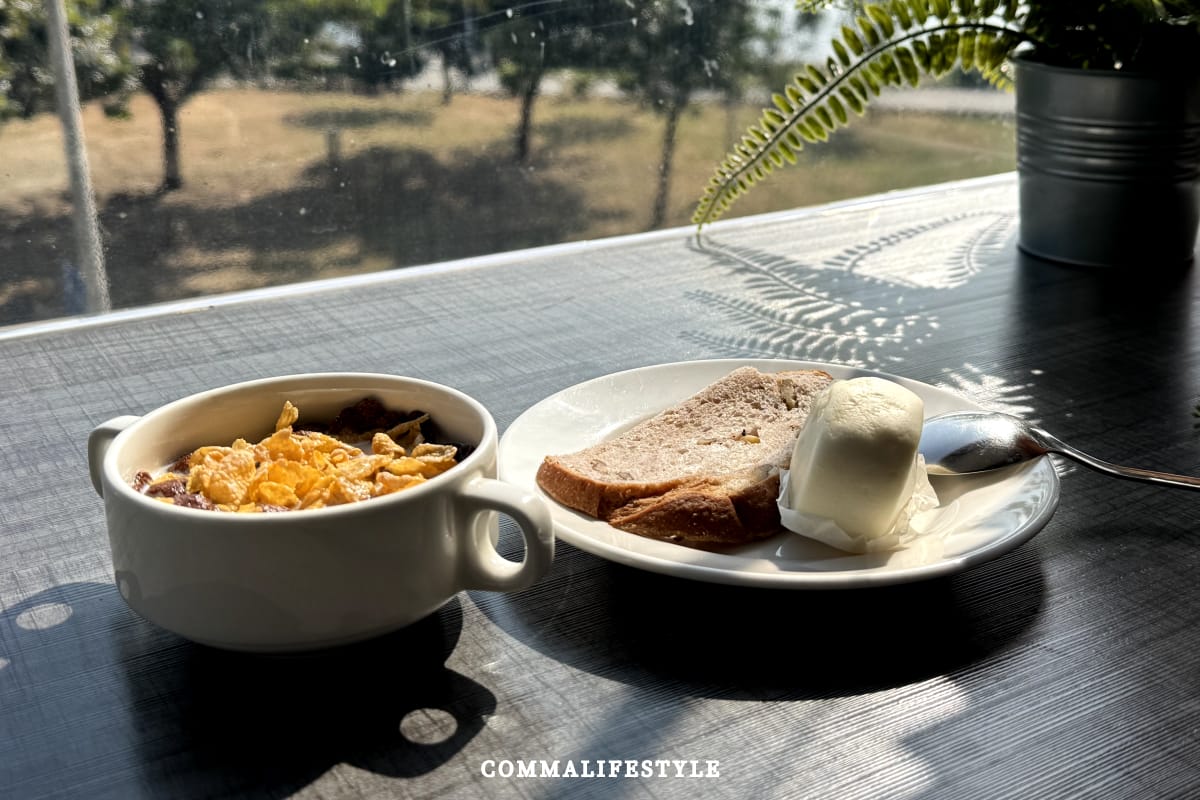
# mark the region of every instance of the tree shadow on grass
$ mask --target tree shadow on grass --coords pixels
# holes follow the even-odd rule
[[[443,161],[422,150],[375,148],[345,159],[313,161],[298,184],[241,204],[207,207],[188,204],[187,194],[113,195],[99,212],[113,307],[123,308],[213,293],[289,283],[333,275],[438,262],[577,239],[593,223],[582,189],[550,176],[546,170],[512,163],[503,141],[488,149],[461,151]],[[82,312],[81,290],[68,274],[73,252],[70,218],[65,214],[28,214],[0,210],[0,261],[5,279],[0,285],[0,326]]]
[[[555,148],[597,141],[612,141],[627,137],[633,129],[627,117],[599,118],[584,116],[566,116],[537,125],[537,133],[544,147]]]
[[[433,121],[433,115],[430,111],[414,110],[350,108],[346,109],[320,109],[297,114],[291,114],[284,117],[284,122],[290,125],[318,130],[355,128],[364,128],[382,124],[397,125],[408,127],[427,127]]]

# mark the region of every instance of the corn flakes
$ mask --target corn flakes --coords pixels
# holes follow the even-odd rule
[[[377,400],[369,398],[342,411],[335,420],[335,428],[343,438],[317,430],[296,430],[300,410],[286,400],[271,435],[254,444],[239,438],[228,446],[204,445],[175,463],[163,474],[153,479],[147,472],[139,472],[133,482],[135,489],[149,496],[178,505],[235,512],[257,512],[311,509],[360,501],[401,491],[441,474],[458,463],[463,445],[430,443],[424,439],[421,425],[430,421],[429,413],[394,422],[396,412],[387,412]],[[368,425],[372,420],[388,422],[384,430],[362,430],[359,437],[370,440],[369,452],[347,441],[353,423]]]

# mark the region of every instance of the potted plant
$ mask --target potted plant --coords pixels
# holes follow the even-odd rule
[[[872,4],[855,4],[855,15],[830,42],[831,54],[823,66],[811,65],[796,75],[720,164],[695,210],[693,221],[700,227],[720,217],[736,199],[777,168],[797,162],[797,153],[808,145],[826,140],[888,86],[917,85],[925,78],[942,76],[953,69],[976,70],[995,85],[1016,88],[1020,223],[1019,246],[1034,255],[1077,264],[1120,265],[1191,259],[1200,215],[1200,0],[1032,0],[891,0]],[[798,0],[799,9],[813,14],[835,3],[829,0]]]

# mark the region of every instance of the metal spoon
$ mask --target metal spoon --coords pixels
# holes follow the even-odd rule
[[[1048,453],[1056,453],[1111,476],[1182,488],[1200,489],[1200,478],[1115,465],[1088,455],[1064,443],[1045,431],[1014,416],[996,412],[963,411],[938,415],[925,420],[918,451],[924,456],[928,473],[932,475],[960,475],[987,471],[1026,461]]]

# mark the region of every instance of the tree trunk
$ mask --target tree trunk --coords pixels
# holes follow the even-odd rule
[[[529,158],[532,117],[534,103],[538,95],[541,81],[544,70],[539,66],[535,71],[531,73],[522,93],[522,101],[520,119],[517,131],[515,160],[520,164],[525,164]]]
[[[441,61],[441,69],[443,84],[443,88],[441,100],[442,105],[449,105],[453,94],[451,71],[449,63],[450,59],[448,53],[443,51]]]
[[[179,170],[179,104],[167,97],[154,97],[158,104],[158,112],[162,117],[162,192],[172,192],[185,185]]]
[[[678,121],[683,109],[686,105],[686,98],[675,97],[668,107],[659,168],[658,186],[649,228],[651,230],[661,228],[665,222],[674,152],[676,144]]]
[[[151,65],[140,70],[139,79],[140,84],[155,102],[159,110],[163,134],[163,151],[164,173],[161,190],[165,192],[180,189],[183,184],[180,167],[178,111],[183,102],[200,84],[195,75],[189,76],[182,83],[182,88],[172,88],[161,69],[156,69]]]

